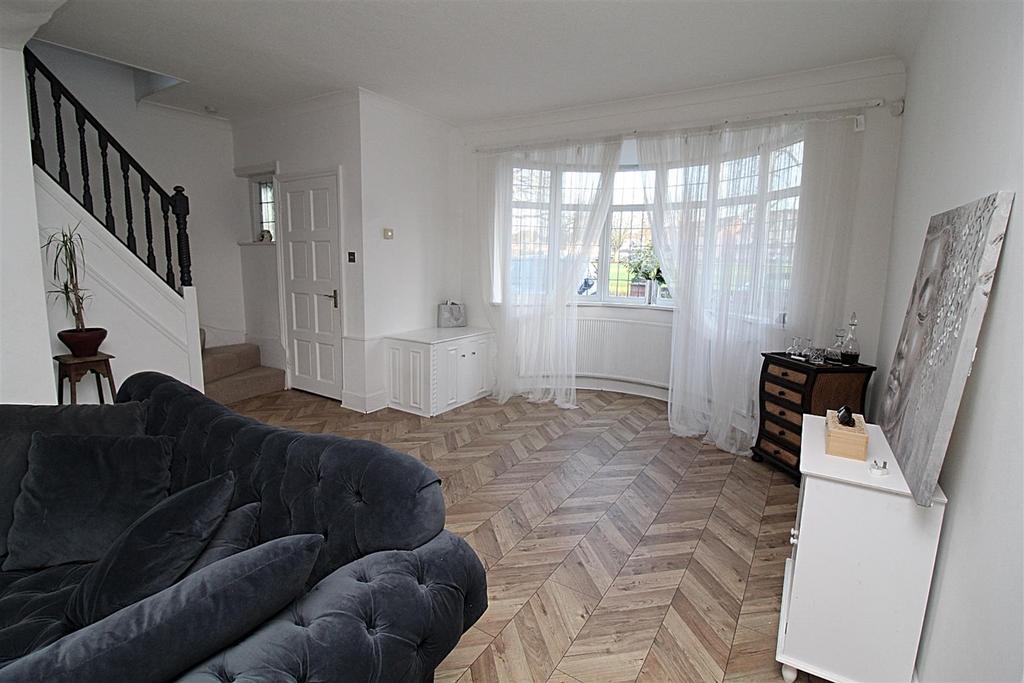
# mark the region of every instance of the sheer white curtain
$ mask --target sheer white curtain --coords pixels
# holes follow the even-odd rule
[[[501,306],[497,332],[496,394],[500,402],[520,393],[535,401],[553,400],[560,407],[576,406],[577,291],[605,222],[611,202],[614,174],[618,164],[621,139],[500,154],[494,161],[495,194],[494,203],[493,297]]]
[[[653,172],[647,189],[654,245],[675,302],[669,408],[670,427],[675,434],[701,437],[727,451],[741,454],[750,448],[757,433],[757,387],[762,351],[786,348],[789,334],[812,335],[827,344],[832,326],[841,320],[846,277],[845,246],[851,220],[851,198],[860,155],[851,119],[831,121],[785,122],[694,133],[681,132],[638,137],[640,168]]]

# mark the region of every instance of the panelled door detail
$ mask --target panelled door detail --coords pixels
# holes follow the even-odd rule
[[[281,186],[283,225],[282,246],[285,250],[285,294],[292,387],[340,400],[342,387],[341,367],[340,298],[340,262],[337,183],[336,175],[324,176],[284,182]]]

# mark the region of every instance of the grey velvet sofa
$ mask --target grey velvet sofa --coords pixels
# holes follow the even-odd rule
[[[375,443],[324,435],[311,435],[273,427],[239,415],[172,378],[147,371],[130,377],[118,391],[117,402],[145,401],[146,434],[176,437],[171,467],[171,493],[231,470],[238,478],[231,509],[259,501],[258,543],[293,534],[320,534],[325,538],[305,595],[237,643],[177,674],[180,681],[430,681],[434,670],[486,608],[486,579],[480,560],[462,539],[444,530],[445,510],[438,476],[418,460]],[[26,637],[49,643],[64,634],[63,606],[89,565],[69,565],[31,572],[0,572],[0,639]]]

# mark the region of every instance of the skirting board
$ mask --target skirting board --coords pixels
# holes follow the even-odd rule
[[[649,385],[621,380],[595,377],[577,376],[577,388],[606,391],[611,391],[668,401],[668,389]]]
[[[342,391],[342,403],[343,407],[365,414],[375,412],[387,407],[387,398],[386,391],[383,390],[366,396],[346,391]]]

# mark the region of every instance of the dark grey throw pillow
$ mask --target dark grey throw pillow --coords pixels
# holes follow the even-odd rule
[[[20,485],[28,467],[28,454],[32,434],[37,431],[49,434],[109,435],[124,436],[145,434],[147,401],[100,405],[37,406],[33,405],[0,405],[0,562],[7,553],[7,535],[13,520],[15,501],[20,492]]]
[[[43,681],[50,683],[81,683],[87,681],[130,681],[140,683],[167,681],[246,635],[302,594],[323,540],[321,535],[296,535],[273,540],[210,565],[166,589],[67,636],[0,669],[0,683]]]
[[[46,435],[38,432],[33,435],[28,458],[28,471],[21,483],[21,491],[15,502],[13,523],[8,534],[8,556],[1,567],[5,571],[38,568],[73,562],[97,561],[129,525],[167,496],[170,480],[169,468],[174,442],[173,437]]]
[[[204,550],[188,569],[186,575],[194,573],[217,561],[253,547],[256,543],[256,533],[260,510],[260,503],[253,502],[228,512]]]
[[[214,478],[187,488],[162,501],[129,526],[115,541],[103,557],[93,566],[72,595],[65,610],[65,616],[72,627],[81,628],[160,591],[176,582],[203,551],[225,516],[234,492],[235,476],[231,471]]]

